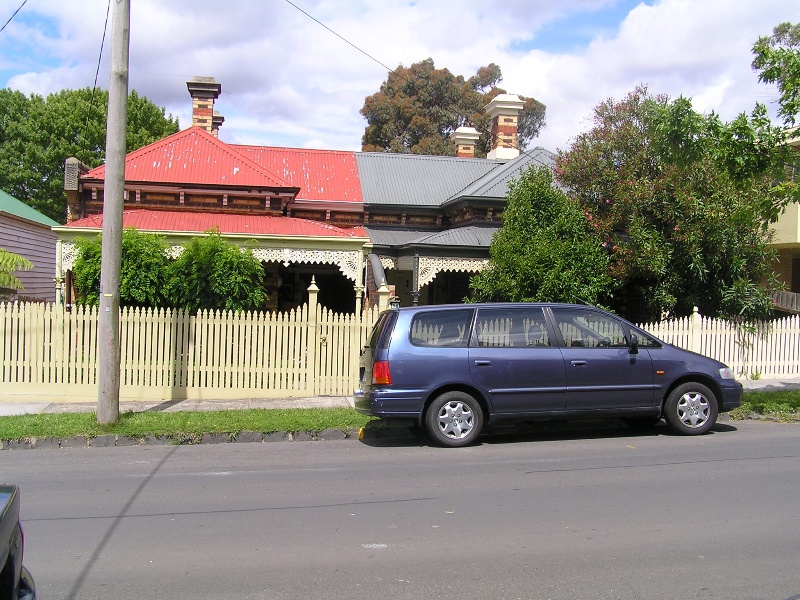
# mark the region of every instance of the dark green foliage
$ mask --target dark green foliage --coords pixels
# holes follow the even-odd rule
[[[769,224],[777,218],[781,209],[797,194],[797,185],[780,180],[787,155],[781,132],[770,124],[762,107],[756,107],[751,116],[741,115],[731,123],[723,123],[716,114],[698,115],[687,98],[671,101],[664,96],[653,97],[641,86],[619,102],[609,99],[595,108],[594,127],[577,138],[570,149],[557,157],[557,176],[592,219],[610,251],[610,273],[620,287],[612,302],[613,309],[637,321],[658,320],[662,314],[688,315],[696,305],[704,316],[754,320],[771,315],[771,296],[778,286],[771,267],[776,255],[770,244]]]
[[[366,98],[361,113],[368,122],[362,141],[362,150],[366,151],[439,155],[454,155],[454,147],[448,138],[460,125],[474,126],[482,134],[476,149],[476,156],[485,157],[490,148],[490,121],[483,108],[493,97],[506,91],[496,86],[502,79],[500,68],[493,63],[479,69],[475,75],[466,80],[461,76],[455,76],[447,69],[436,69],[433,60],[429,58],[405,68],[401,65],[390,74],[377,93]],[[531,97],[525,100],[518,124],[519,142],[522,148],[536,136],[545,123],[545,106]]]
[[[778,114],[783,118],[784,124],[791,126],[795,124],[797,116],[800,112],[800,23],[795,24],[784,22],[774,28],[772,37],[760,37],[753,47],[754,59],[752,63],[752,68],[759,72],[759,82],[776,84],[780,93]]]
[[[602,246],[602,240],[594,234],[591,220],[576,203],[552,185],[552,173],[547,167],[529,170],[510,186],[503,227],[494,237],[490,249],[490,266],[471,280],[474,297],[480,301],[541,301],[601,304],[610,292],[611,281],[608,275],[608,257]]]
[[[263,287],[264,272],[261,263],[250,253],[224,240],[217,231],[209,231],[206,236],[194,238],[185,246],[185,250],[170,266],[169,297],[173,306],[193,312],[203,309],[241,310],[257,310],[262,308],[267,297]]]
[[[44,97],[34,94],[29,97],[9,89],[0,89],[0,188],[46,215],[63,223],[66,215],[66,197],[63,189],[65,160],[72,155],[91,167],[102,165],[105,155],[106,119],[108,95],[106,91],[84,88],[77,90],[66,90]],[[128,99],[127,152],[132,151],[178,131],[178,121],[145,98],[132,91]]]
[[[167,245],[163,237],[152,234],[145,234],[131,228],[123,231],[120,279],[120,302],[122,306],[153,307],[169,306],[170,302],[166,294],[170,261],[167,255]],[[84,238],[75,240],[80,252],[74,267],[75,285],[79,304],[98,305],[101,261],[101,240],[99,236],[91,241]]]
[[[123,231],[120,281],[120,306],[153,307],[171,307],[195,313],[201,309],[224,310],[260,310],[267,298],[262,286],[264,274],[262,265],[252,254],[223,239],[216,230],[190,240],[178,259],[172,261],[168,256],[168,246],[163,236],[140,232],[132,228]],[[75,286],[78,304],[98,305],[101,262],[101,238],[92,239],[80,238],[75,241],[80,252],[74,266]]]

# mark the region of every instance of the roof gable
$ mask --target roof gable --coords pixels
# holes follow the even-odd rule
[[[521,153],[518,157],[504,164],[453,195],[445,204],[455,201],[461,198],[474,198],[479,197],[504,199],[507,195],[510,181],[519,177],[522,172],[533,166],[542,166],[553,167],[555,158],[555,154],[541,147],[537,147],[529,151]]]
[[[235,149],[199,127],[191,127],[127,154],[125,162],[125,180],[129,181],[189,185],[226,186],[241,186],[265,188],[295,188],[291,184],[259,165]],[[83,179],[105,179],[105,164],[88,172]]]
[[[257,146],[231,145],[235,149],[269,171],[276,174],[289,184],[301,188],[296,199],[303,200],[328,201],[362,203],[362,192],[355,152],[350,151],[320,150]]]

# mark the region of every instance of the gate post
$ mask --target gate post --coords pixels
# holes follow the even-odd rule
[[[307,336],[306,340],[307,344],[306,389],[313,395],[317,395],[318,391],[318,370],[317,359],[318,333],[318,297],[319,289],[315,281],[315,277],[312,275],[312,280],[307,290],[309,296],[307,322]]]
[[[378,296],[378,302],[379,312],[389,309],[389,299],[390,291],[385,283],[377,290]]]
[[[702,318],[699,313],[699,310],[697,306],[693,307],[693,312],[690,318],[690,339],[689,350],[697,353],[701,353],[702,347]]]

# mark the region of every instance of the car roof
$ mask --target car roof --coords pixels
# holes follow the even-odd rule
[[[597,307],[586,305],[563,303],[537,302],[488,302],[484,303],[473,303],[451,304],[431,305],[402,307],[391,310],[402,312],[417,312],[433,310],[448,310],[478,308],[503,308],[526,307],[553,307],[591,309],[602,310]]]

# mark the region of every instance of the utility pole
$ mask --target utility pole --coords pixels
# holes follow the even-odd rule
[[[101,269],[98,332],[99,359],[97,420],[100,425],[116,423],[119,416],[120,364],[119,318],[120,300],[119,296],[125,171],[130,27],[130,0],[114,0],[112,19],[111,64],[107,121],[106,162],[104,189]]]

